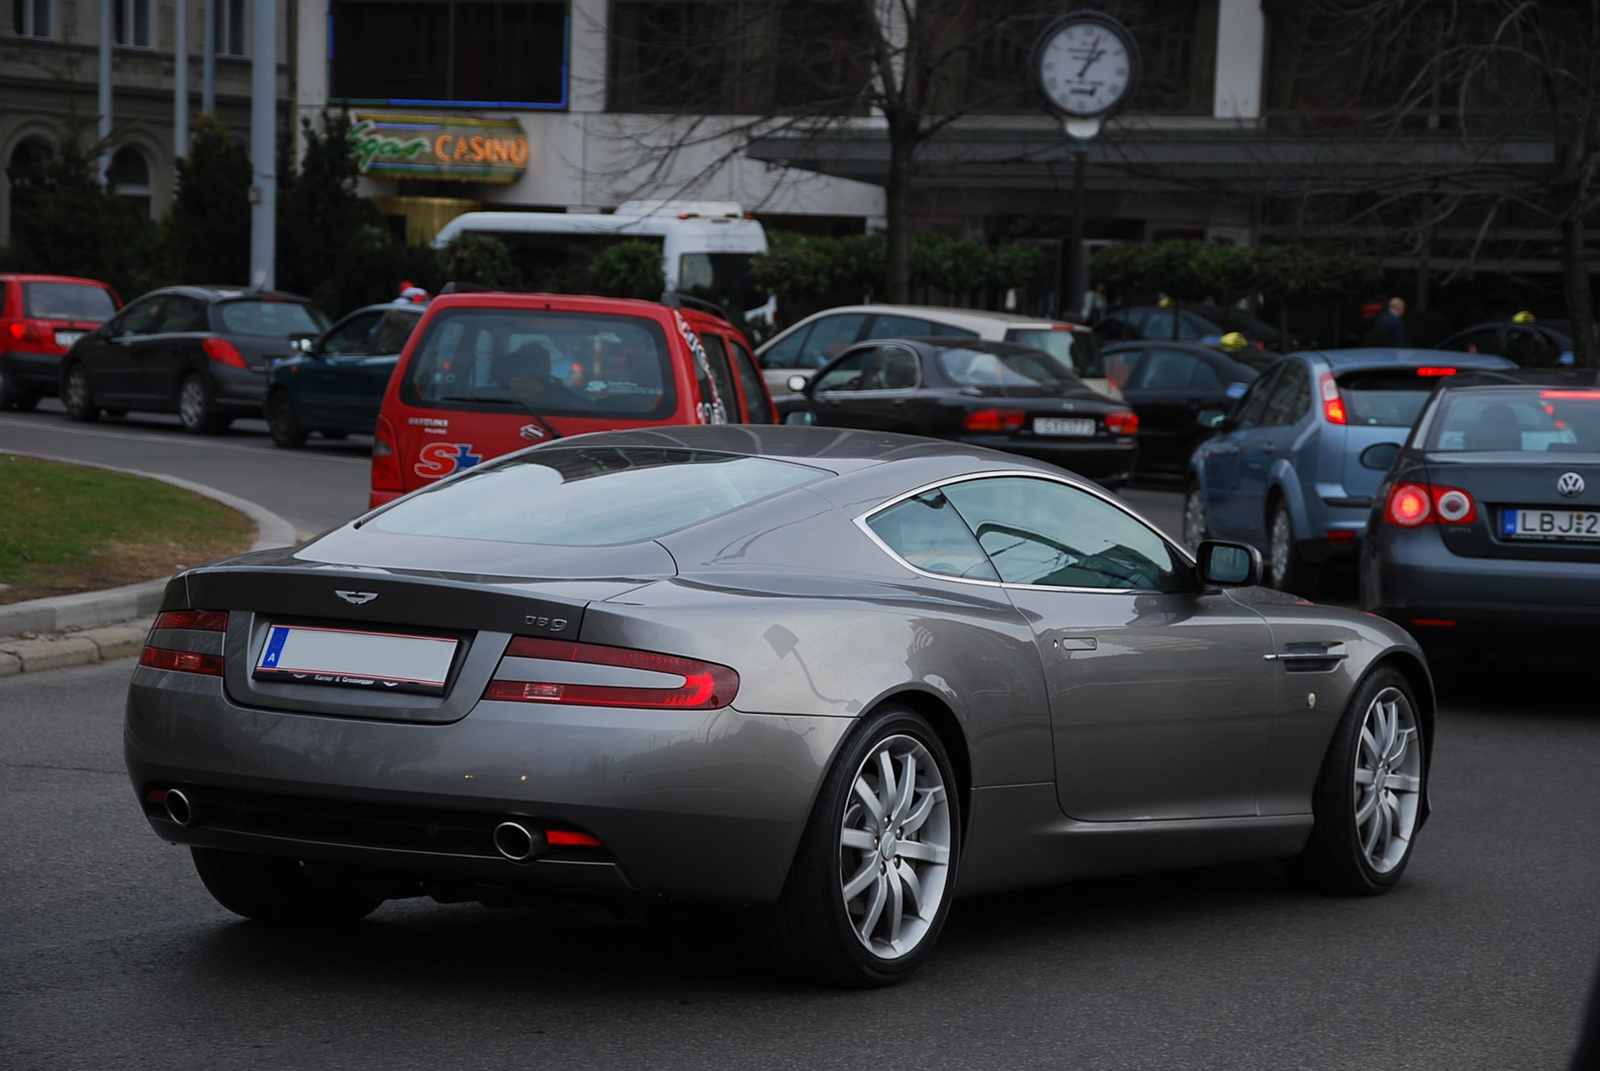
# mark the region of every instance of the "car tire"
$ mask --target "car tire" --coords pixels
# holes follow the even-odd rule
[[[97,419],[100,409],[94,402],[93,392],[88,373],[83,364],[75,362],[64,371],[60,397],[70,419],[80,422],[90,422]]]
[[[280,391],[272,395],[268,403],[267,414],[270,434],[276,446],[283,448],[296,448],[302,446],[307,438],[308,432],[297,420],[292,399],[286,391]]]
[[[318,884],[307,877],[304,866],[299,860],[201,847],[190,848],[197,874],[214,899],[231,912],[252,920],[275,923],[330,924],[353,922],[365,917],[384,902],[381,898],[361,896]]]
[[[960,798],[952,767],[937,734],[919,714],[891,703],[866,716],[843,745],[821,787],[780,898],[763,919],[777,952],[802,974],[827,983],[863,988],[892,984],[906,977],[927,957],[947,919],[956,882],[961,838]]]
[[[1298,548],[1292,519],[1287,504],[1280,499],[1273,507],[1268,521],[1268,552],[1266,556],[1266,582],[1268,586],[1309,598],[1316,593],[1318,577],[1316,568],[1303,557]]]
[[[1396,885],[1409,861],[1426,806],[1427,757],[1420,712],[1409,684],[1400,672],[1385,665],[1369,675],[1351,697],[1331,740],[1313,794],[1314,829],[1302,853],[1283,861],[1291,877],[1315,891],[1347,895],[1377,895]]]
[[[1196,552],[1201,541],[1211,538],[1209,526],[1206,517],[1204,494],[1197,484],[1190,484],[1185,491],[1182,530],[1184,546],[1192,553]]]
[[[213,434],[225,427],[228,422],[220,418],[215,411],[213,389],[209,382],[200,374],[192,372],[185,377],[180,385],[178,400],[178,413],[181,427],[186,432],[193,434]]]

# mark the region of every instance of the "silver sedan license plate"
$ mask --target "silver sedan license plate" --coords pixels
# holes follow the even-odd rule
[[[1600,541],[1600,512],[1553,509],[1506,509],[1502,517],[1502,536],[1513,539],[1574,540]]]
[[[1036,435],[1059,436],[1076,436],[1081,437],[1095,435],[1096,423],[1092,418],[1056,418],[1040,417],[1033,420],[1033,430]]]
[[[420,636],[275,624],[270,628],[253,673],[257,679],[439,695],[443,693],[459,641],[452,638]]]

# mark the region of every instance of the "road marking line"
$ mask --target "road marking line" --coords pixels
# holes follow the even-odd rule
[[[260,448],[207,440],[189,436],[179,437],[159,434],[153,435],[137,434],[45,425],[41,426],[31,421],[8,417],[0,417],[0,426],[23,428],[33,431],[42,431],[104,439],[120,439],[141,442],[191,446],[203,443],[209,449],[219,449],[304,460],[322,461],[367,466],[371,463],[369,458],[347,458]]]

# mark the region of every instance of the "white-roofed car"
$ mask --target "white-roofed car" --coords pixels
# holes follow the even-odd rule
[[[1107,378],[1095,336],[1088,326],[1041,317],[974,309],[913,305],[873,304],[835,307],[807,316],[759,347],[756,353],[773,396],[788,392],[789,378],[797,374],[809,377],[849,346],[859,341],[897,337],[950,336],[1012,342],[1040,349],[1065,362],[1094,390],[1120,401],[1122,393]]]

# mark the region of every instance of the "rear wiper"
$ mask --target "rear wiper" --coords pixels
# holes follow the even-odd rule
[[[523,405],[520,401],[512,398],[489,396],[473,396],[453,395],[440,397],[439,401],[482,403],[508,405]]]

